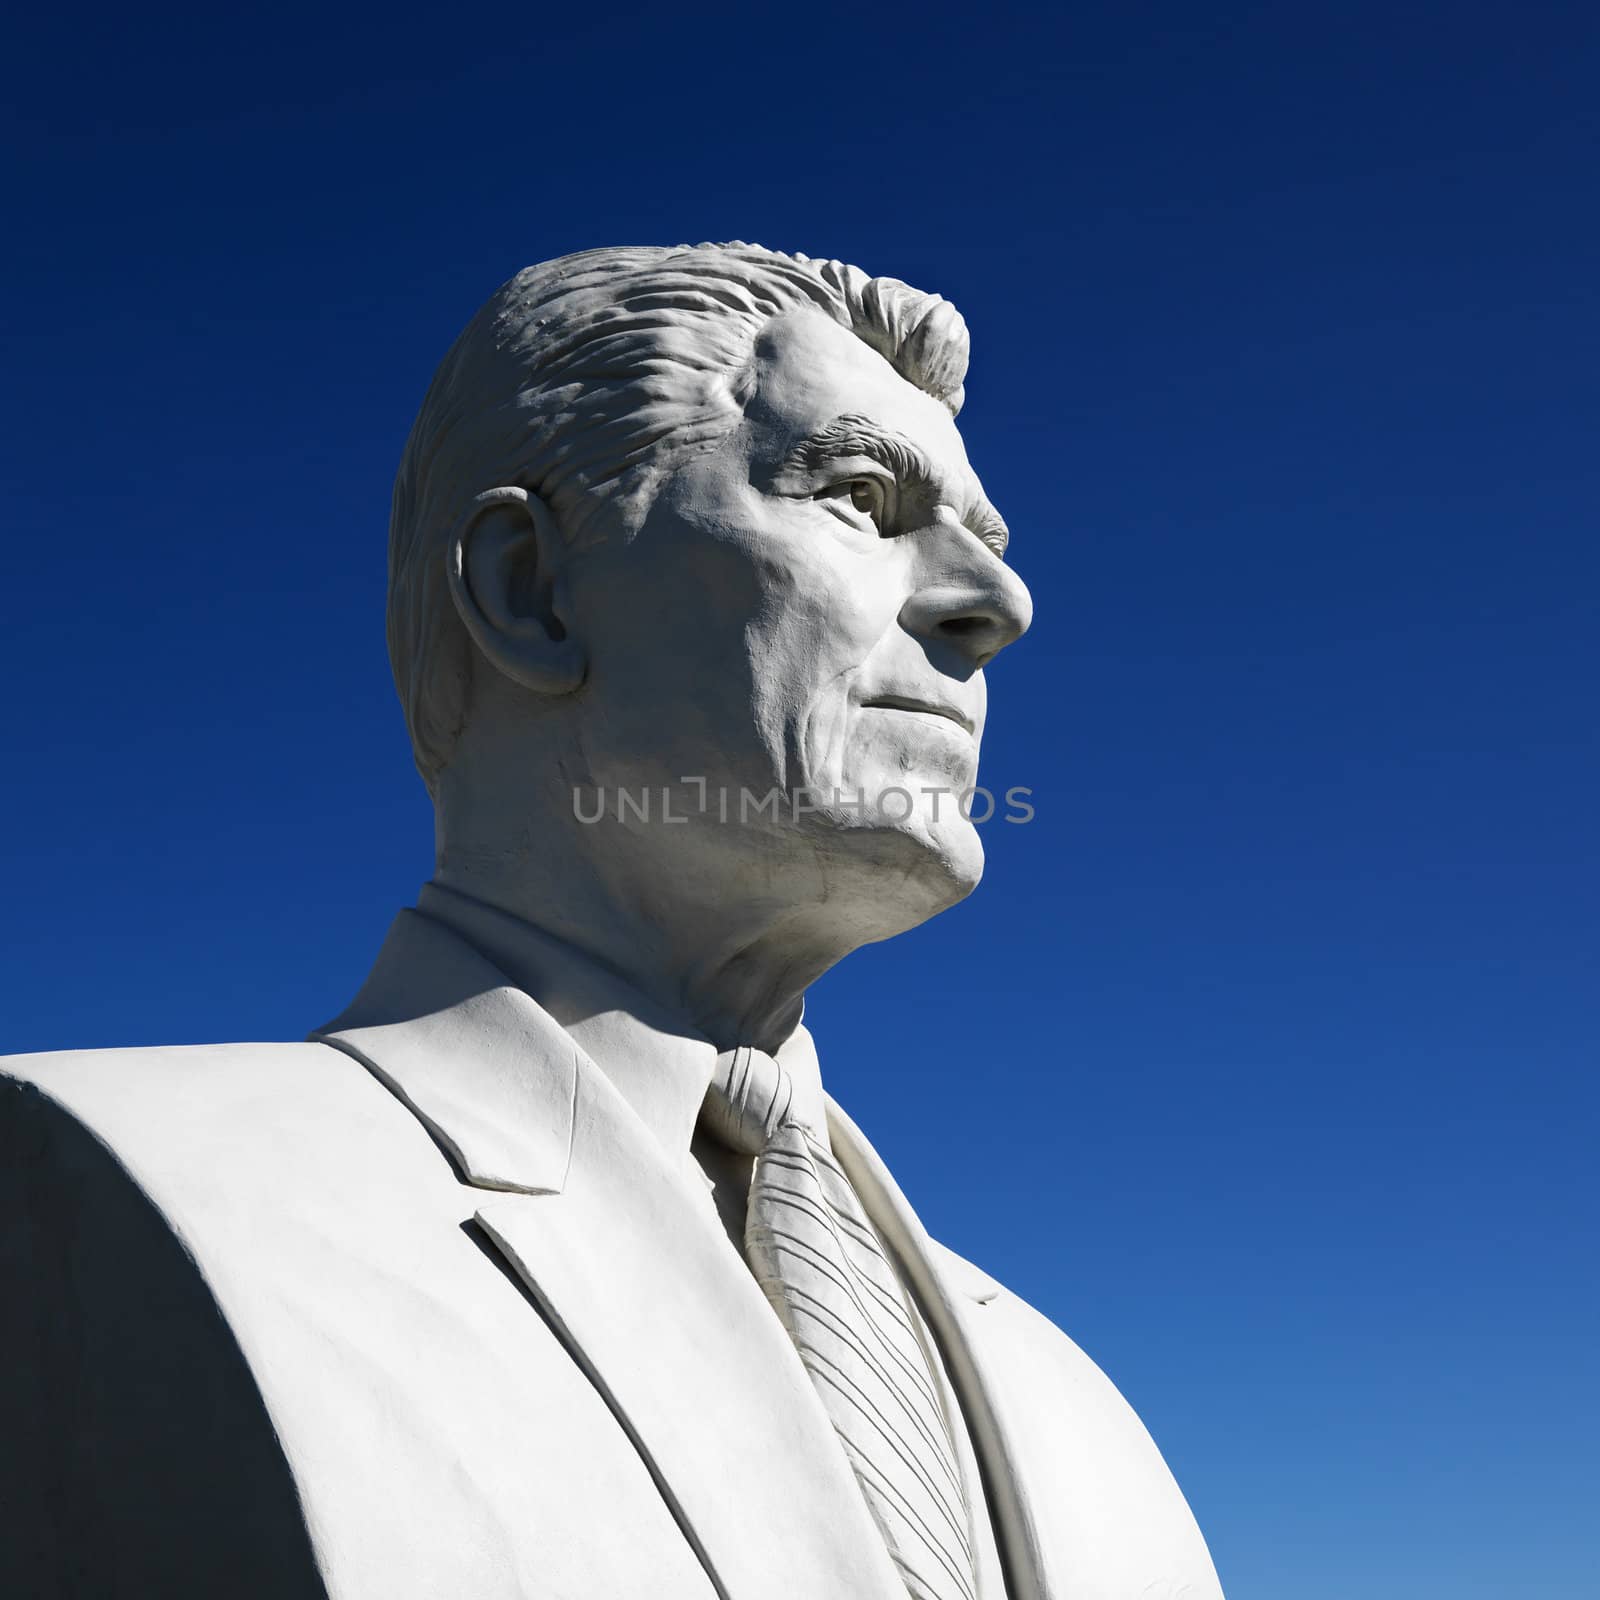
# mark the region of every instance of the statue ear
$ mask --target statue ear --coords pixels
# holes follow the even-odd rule
[[[499,671],[528,690],[551,696],[571,693],[583,683],[587,669],[586,650],[570,628],[563,574],[567,551],[550,510],[539,496],[511,486],[480,493],[452,540],[448,553],[449,584],[456,610],[479,651]]]

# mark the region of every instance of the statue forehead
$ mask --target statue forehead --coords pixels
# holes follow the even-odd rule
[[[844,415],[865,416],[910,440],[931,461],[955,479],[973,479],[959,430],[946,407],[903,378],[885,358],[850,330],[818,310],[802,308],[772,319],[757,337],[754,353],[754,389],[744,413],[757,432],[753,444],[760,454],[782,454]]]

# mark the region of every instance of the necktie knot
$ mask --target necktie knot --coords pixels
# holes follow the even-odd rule
[[[746,1045],[719,1054],[704,1105],[701,1119],[713,1136],[735,1149],[751,1155],[758,1155],[781,1126],[795,1117],[794,1086],[789,1074],[772,1055]]]

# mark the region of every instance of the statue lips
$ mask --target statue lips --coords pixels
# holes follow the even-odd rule
[[[952,705],[902,694],[881,694],[861,702],[863,709],[884,709],[921,716],[938,718],[955,724],[970,737],[975,736],[975,724],[973,719]]]

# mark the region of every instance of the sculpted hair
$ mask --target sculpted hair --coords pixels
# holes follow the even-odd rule
[[[736,425],[752,390],[754,344],[768,320],[801,307],[817,308],[860,337],[906,379],[958,413],[970,351],[966,326],[953,305],[892,278],[870,278],[856,267],[734,243],[664,248],[630,247],[590,250],[527,268],[496,292],[454,343],[435,374],[405,447],[394,489],[390,531],[387,631],[391,663],[419,771],[432,792],[467,715],[472,670],[470,644],[450,597],[445,563],[452,535],[480,492],[499,486],[518,486],[543,497],[567,540],[577,545],[638,526],[663,476],[691,449],[723,437]]]

